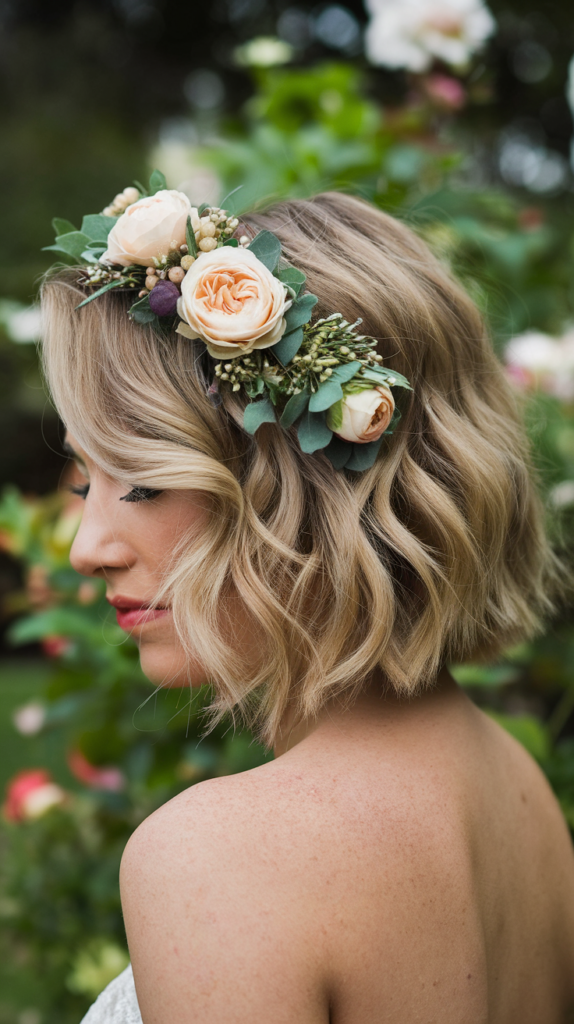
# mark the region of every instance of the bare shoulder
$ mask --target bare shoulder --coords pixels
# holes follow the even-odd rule
[[[290,863],[283,811],[277,809],[279,790],[270,771],[258,770],[198,784],[165,805],[140,826],[127,845],[121,868],[122,902],[138,997],[145,1024],[172,1024],[192,1018],[210,1024],[233,1020],[272,1020],[318,1024],[325,1020],[325,990],[321,944],[309,923],[300,894],[300,860]]]

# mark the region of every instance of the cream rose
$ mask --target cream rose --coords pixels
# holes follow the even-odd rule
[[[128,207],[108,234],[108,247],[101,260],[124,266],[135,264],[146,266],[156,257],[168,254],[174,240],[178,246],[185,243],[187,217],[191,217],[193,231],[199,230],[200,222],[197,209],[192,207],[188,198],[184,193],[174,190],[160,190],[153,196],[142,198]]]
[[[223,359],[248,354],[255,349],[265,349],[277,343],[284,333],[286,324],[284,314],[291,304],[285,287],[250,250],[223,246],[212,251],[199,255],[181,283],[181,296],[178,302],[178,312],[183,322],[178,327],[179,332],[190,338],[199,338],[204,341],[211,356]]]
[[[334,429],[335,434],[346,441],[357,443],[366,443],[378,440],[388,427],[394,411],[395,403],[391,392],[387,387],[380,385],[368,390],[364,390],[358,393],[345,395],[342,404],[342,411],[343,419],[341,427]]]

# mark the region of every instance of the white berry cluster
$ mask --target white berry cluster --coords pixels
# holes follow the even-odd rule
[[[122,192],[117,194],[111,204],[106,207],[102,212],[104,216],[117,217],[124,213],[127,207],[140,200],[140,191],[134,186],[128,186]]]

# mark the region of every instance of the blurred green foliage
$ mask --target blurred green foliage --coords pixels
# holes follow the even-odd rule
[[[6,929],[27,970],[42,980],[42,994],[37,999],[42,1024],[75,1024],[88,1002],[124,962],[125,950],[116,874],[123,846],[136,825],[156,807],[188,785],[211,776],[248,769],[269,755],[249,737],[221,726],[204,739],[206,691],[153,690],[140,673],[135,646],[113,622],[99,586],[82,580],[68,565],[67,552],[77,522],[78,506],[58,496],[32,500],[8,489],[0,505],[0,541],[5,552],[20,566],[25,586],[11,593],[5,610],[14,617],[9,633],[13,644],[39,643],[52,658],[50,677],[41,694],[42,730],[59,736],[62,749],[71,753],[67,797],[38,816],[13,820],[5,827],[4,912]],[[302,196],[327,188],[349,189],[407,220],[459,275],[487,315],[500,352],[509,336],[531,327],[558,334],[574,313],[574,211],[571,195],[531,206],[513,193],[475,188],[457,119],[437,112],[422,100],[385,111],[367,95],[361,73],[351,65],[331,63],[317,68],[257,71],[254,95],[244,110],[227,121],[218,140],[203,152],[203,159],[221,175],[223,195],[241,186],[226,203],[241,212],[264,197]],[[563,608],[550,634],[509,652],[500,665],[454,667],[461,685],[540,760],[574,829],[574,631],[570,609]],[[526,406],[543,492],[550,505],[557,486],[574,479],[574,406],[534,388]],[[572,559],[573,502],[554,505],[549,524],[565,559]],[[54,212],[78,221],[75,206]]]

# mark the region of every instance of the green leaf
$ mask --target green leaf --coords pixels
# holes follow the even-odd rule
[[[309,454],[328,445],[332,436],[332,432],[326,425],[324,413],[313,413],[308,410],[301,420],[297,429],[300,447],[302,451]]]
[[[239,247],[239,241],[235,238],[229,238],[223,242],[223,246]]]
[[[333,404],[328,410],[326,419],[328,427],[334,431],[340,430],[343,422],[343,400],[341,399]]]
[[[86,305],[104,293],[110,290],[124,285],[124,282],[120,280],[115,280],[103,286],[84,300],[77,306],[74,308],[79,309]]]
[[[108,234],[117,222],[117,218],[113,217],[109,217],[102,214],[94,214],[83,216],[81,231],[91,239],[100,242],[107,243]]]
[[[204,202],[198,208],[198,215],[201,216],[204,211],[209,207],[209,204]]]
[[[250,398],[255,398],[259,395],[262,394],[265,388],[265,383],[263,377],[257,377],[255,381],[250,381],[246,382],[245,387],[246,392]]]
[[[298,296],[306,281],[306,275],[301,271],[293,267],[288,267],[278,271],[276,275],[281,282],[294,291],[295,295]]]
[[[299,393],[292,395],[287,402],[280,419],[281,426],[287,429],[294,423],[305,410],[309,402],[309,395],[303,391]]]
[[[363,444],[352,444],[353,452],[350,458],[346,464],[345,468],[361,472],[373,466],[382,443],[382,437],[375,441]]]
[[[137,189],[140,193],[140,198],[147,197],[148,193],[147,189],[138,181],[134,179],[133,184]]]
[[[81,257],[88,262],[93,263],[97,263],[106,250],[106,248],[100,245],[96,248],[91,246],[86,249],[82,252]]]
[[[89,237],[82,232],[74,231],[56,237],[55,244],[51,246],[45,247],[46,250],[61,251],[77,259],[81,258],[82,253],[90,241]]]
[[[319,412],[327,410],[336,403],[343,399],[343,391],[340,384],[330,379],[320,385],[316,393],[310,399],[309,407],[312,412]]]
[[[356,360],[347,364],[343,364],[333,369],[333,372],[329,379],[331,381],[335,381],[341,384],[347,382],[353,378],[357,372],[361,369],[362,365],[360,361]]]
[[[334,369],[332,374],[329,379],[320,385],[317,391],[311,398],[309,407],[311,411],[317,412],[326,410],[343,399],[344,395],[341,385],[351,379],[362,365],[358,360],[354,362],[342,365]]]
[[[149,295],[146,295],[140,300],[132,305],[129,311],[129,317],[137,323],[143,324],[150,323],[157,319],[156,315],[151,309],[149,302]]]
[[[360,377],[378,384],[383,384],[390,387],[399,386],[412,391],[412,387],[406,378],[400,374],[385,368],[364,368]],[[393,380],[393,385],[389,384],[389,378]]]
[[[154,195],[159,191],[167,189],[167,182],[163,173],[156,168],[152,173],[149,180],[149,189],[150,195]]]
[[[253,402],[247,405],[244,411],[244,429],[249,433],[253,435],[263,423],[272,423],[276,422],[276,417],[274,407],[269,398],[264,398],[256,402]]]
[[[286,333],[290,333],[296,328],[308,323],[311,317],[313,307],[318,302],[318,298],[310,293],[308,293],[297,299],[286,313],[285,317],[287,325],[286,329]]]
[[[300,327],[293,331],[283,335],[279,342],[272,346],[271,351],[274,356],[285,366],[290,362],[297,353],[303,341],[303,329]]]
[[[68,233],[74,232],[77,230],[71,222],[65,219],[55,217],[52,220],[52,226],[57,237]]]
[[[197,257],[198,250],[195,238],[195,234],[192,226],[191,217],[188,216],[186,224],[186,241],[188,248],[188,253],[194,257]]]
[[[281,253],[281,245],[279,240],[274,234],[267,230],[263,230],[257,234],[248,247],[265,266],[272,272],[275,270]]]
[[[323,452],[331,462],[334,468],[339,470],[345,467],[353,453],[353,445],[339,437],[333,436],[331,441]]]

